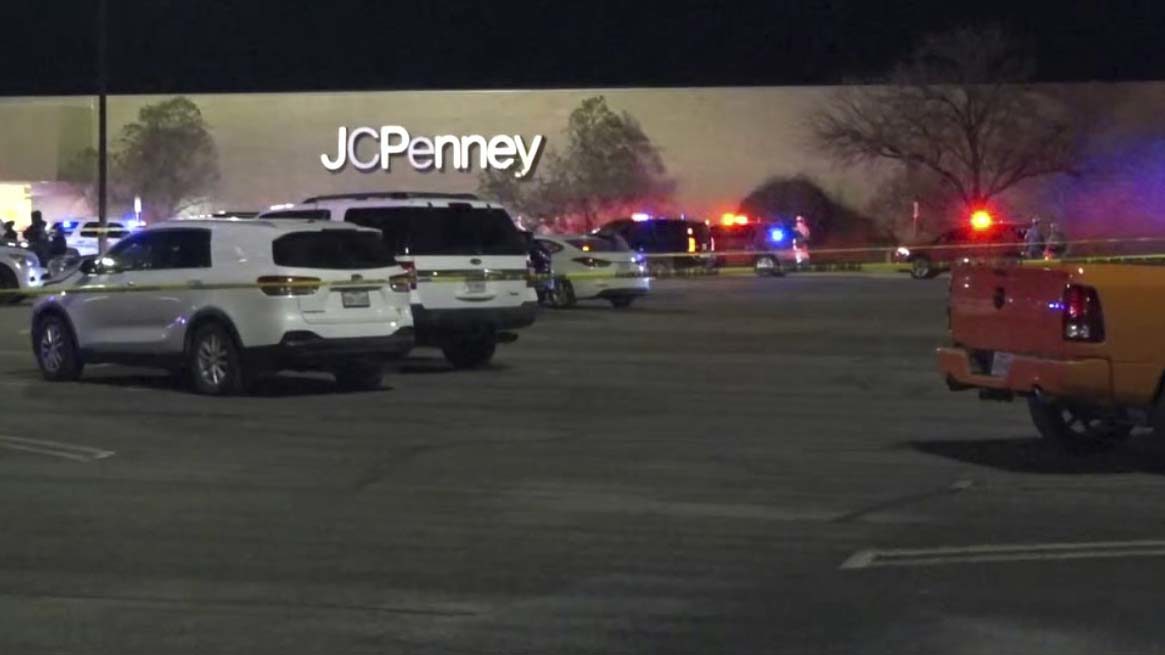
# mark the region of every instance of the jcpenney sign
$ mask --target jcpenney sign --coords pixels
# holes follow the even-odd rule
[[[412,137],[405,127],[392,125],[377,128],[367,127],[339,127],[337,131],[337,145],[335,155],[321,154],[320,159],[325,168],[334,172],[342,171],[349,164],[359,171],[368,172],[378,168],[390,172],[394,158],[407,160],[410,166],[419,171],[443,170],[450,165],[457,170],[469,170],[475,160],[481,170],[514,170],[514,177],[521,178],[532,172],[545,140],[542,135],[535,135],[528,145],[521,135],[497,135],[489,138],[479,135],[456,136],[452,135],[422,136]],[[363,140],[377,143],[374,151],[361,157],[358,149]]]

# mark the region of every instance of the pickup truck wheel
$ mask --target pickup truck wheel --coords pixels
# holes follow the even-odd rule
[[[915,257],[911,262],[911,266],[910,273],[912,278],[920,280],[925,279],[930,279],[934,277],[933,267],[930,261],[927,257]]]
[[[1029,410],[1032,420],[1042,437],[1056,442],[1070,452],[1079,453],[1101,452],[1112,449],[1124,442],[1132,432],[1132,425],[1118,421],[1103,412],[1089,407],[1069,405],[1061,402],[1043,400],[1031,396],[1028,400]]]

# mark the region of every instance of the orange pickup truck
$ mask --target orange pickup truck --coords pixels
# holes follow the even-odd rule
[[[950,345],[937,349],[938,366],[952,390],[978,389],[981,398],[999,401],[1025,396],[1038,433],[1076,451],[1100,450],[1118,444],[1137,427],[1149,427],[1165,435],[1165,399],[1161,395],[1165,368],[1165,276],[1159,267],[1115,264],[1022,266],[1018,265],[967,264],[952,271],[948,307]]]

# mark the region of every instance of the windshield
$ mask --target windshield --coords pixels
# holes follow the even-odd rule
[[[474,207],[467,204],[453,204],[447,207],[412,206],[377,208],[357,208],[346,211],[345,221],[382,230],[385,245],[396,254],[419,255],[473,254],[482,255],[525,255],[528,250],[527,240],[517,228],[508,214],[503,209]]]
[[[395,260],[375,233],[363,231],[333,229],[318,231],[292,233],[276,239],[272,246],[274,263],[281,266],[307,268],[343,270],[387,267],[394,264]]]

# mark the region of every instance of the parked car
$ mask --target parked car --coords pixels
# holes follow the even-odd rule
[[[944,232],[932,241],[921,245],[898,247],[894,254],[894,261],[908,264],[911,276],[916,279],[929,279],[950,270],[954,264],[965,261],[980,260],[1020,259],[1023,255],[1023,242],[1027,227],[1012,223],[994,223],[986,227],[979,228],[969,225]]]
[[[794,248],[795,233],[790,225],[776,221],[756,221],[741,217],[744,221],[713,225],[709,228],[717,267],[752,267],[757,275],[780,276],[799,263]]]
[[[312,218],[351,223],[381,230],[384,242],[400,263],[413,271],[417,279],[410,295],[418,345],[441,348],[447,360],[457,369],[482,366],[492,360],[497,344],[515,341],[518,335],[513,330],[533,325],[538,300],[527,270],[528,244],[508,212],[499,205],[483,201],[470,194],[447,194],[393,191],[312,197],[287,209],[264,212],[259,216],[268,220]]]
[[[186,373],[195,392],[215,395],[242,392],[260,375],[286,369],[331,371],[343,388],[370,389],[381,385],[383,361],[404,355],[415,343],[408,299],[410,277],[385,249],[377,231],[320,222],[202,220],[160,222],[122,240],[104,256],[88,258],[59,294],[45,296],[34,305],[31,330],[33,351],[44,377],[50,381],[77,380],[86,364],[104,362],[155,365]]]
[[[0,245],[0,289],[5,290],[0,296],[0,303],[7,304],[14,304],[23,299],[24,295],[17,291],[37,288],[43,285],[45,277],[45,272],[36,254],[29,249],[17,246]]]
[[[702,222],[675,218],[652,218],[644,220],[626,218],[612,221],[595,230],[594,234],[605,236],[617,235],[623,238],[632,250],[646,255],[648,272],[655,276],[668,275],[678,270],[709,269],[714,267],[712,240],[708,226]]]
[[[650,281],[643,256],[635,252],[617,235],[608,236],[594,235],[537,236],[537,239],[552,256],[555,284],[549,295],[551,305],[557,307],[572,307],[580,300],[591,299],[607,300],[616,308],[628,308],[635,299],[646,295],[650,289]]]
[[[1156,266],[1103,264],[1034,267],[975,264],[956,267],[952,274],[948,307],[950,344],[938,349],[938,367],[953,390],[978,389],[982,398],[1001,400],[1025,397],[1034,425],[1040,434],[1073,450],[1098,450],[1119,444],[1137,426],[1147,426],[1165,435],[1165,312],[1153,300],[1165,295],[1165,277]]]
[[[98,254],[101,231],[100,221],[91,220],[86,222],[72,221],[60,223],[66,234],[66,242],[69,248],[82,256]],[[106,237],[107,247],[110,247],[131,233],[131,228],[121,222],[113,221],[108,221],[106,227]]]

